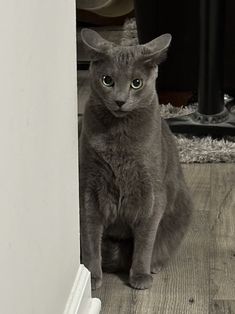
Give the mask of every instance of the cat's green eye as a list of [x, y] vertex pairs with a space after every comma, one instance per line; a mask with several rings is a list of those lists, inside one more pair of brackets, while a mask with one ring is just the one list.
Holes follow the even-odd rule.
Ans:
[[131, 83], [131, 87], [134, 89], [140, 89], [143, 85], [143, 81], [140, 79], [134, 79]]
[[105, 75], [103, 76], [102, 77], [102, 81], [103, 85], [107, 87], [111, 87], [114, 86], [114, 82], [111, 76]]

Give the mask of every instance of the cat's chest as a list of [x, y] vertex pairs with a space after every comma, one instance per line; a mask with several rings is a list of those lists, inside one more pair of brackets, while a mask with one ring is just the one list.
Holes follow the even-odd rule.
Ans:
[[129, 181], [133, 175], [135, 173], [139, 172], [143, 172], [144, 162], [142, 154], [134, 147], [130, 143], [116, 142], [111, 143], [107, 143], [105, 149], [102, 153], [104, 159], [110, 166], [117, 180], [122, 180]]
[[110, 137], [98, 136], [93, 142], [94, 147], [97, 153], [101, 158], [105, 164], [109, 166], [109, 167], [113, 173], [115, 179], [115, 183], [119, 186], [123, 187], [131, 184], [135, 186], [142, 183], [142, 179], [148, 179], [149, 175], [148, 162], [147, 160], [148, 158], [145, 151], [140, 146], [133, 142], [127, 137]]
[[[100, 167], [97, 171], [98, 182], [102, 189], [99, 188], [100, 200], [106, 200], [101, 204], [100, 208], [106, 208], [105, 214], [108, 220], [113, 221], [118, 217], [125, 217], [128, 221], [132, 219], [132, 213], [137, 213], [138, 209], [147, 207], [146, 211], [151, 211], [153, 199], [153, 183], [151, 171], [148, 161], [148, 154], [141, 149], [141, 147], [137, 147], [130, 143], [122, 143], [119, 141], [112, 142], [102, 140], [96, 141], [96, 155], [99, 155]], [[109, 195], [111, 204], [107, 203], [107, 195]]]

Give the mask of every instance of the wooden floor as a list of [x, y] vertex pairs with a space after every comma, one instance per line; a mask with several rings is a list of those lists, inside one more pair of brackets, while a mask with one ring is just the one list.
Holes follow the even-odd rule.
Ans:
[[130, 288], [127, 284], [127, 278], [121, 278], [113, 274], [104, 274], [103, 286], [92, 294], [102, 300], [102, 314], [141, 314], [145, 313], [174, 314], [208, 314], [230, 314], [235, 313], [235, 164], [192, 164], [184, 166], [184, 172], [194, 200], [195, 208], [192, 224], [188, 233], [178, 253], [172, 260], [168, 266], [158, 274], [154, 276], [154, 284], [150, 290], [138, 291]]

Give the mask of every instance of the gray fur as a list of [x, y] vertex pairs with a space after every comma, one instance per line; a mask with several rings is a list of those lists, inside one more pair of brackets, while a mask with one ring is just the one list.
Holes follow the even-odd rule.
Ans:
[[[171, 38], [169, 34], [163, 35], [145, 45], [129, 46], [118, 46], [103, 39], [95, 32], [90, 30], [83, 30], [82, 39], [91, 51], [93, 61], [90, 68], [91, 86], [91, 93], [85, 111], [80, 140], [80, 189], [82, 261], [91, 272], [93, 289], [100, 287], [102, 283], [102, 269], [109, 271], [129, 270], [129, 282], [132, 287], [138, 289], [145, 289], [150, 287], [152, 282], [151, 272], [155, 273], [166, 263], [173, 252], [179, 245], [189, 223], [192, 206], [191, 201], [178, 158], [178, 153], [174, 139], [165, 121], [160, 118], [158, 99], [155, 89], [155, 81], [157, 77], [157, 67], [159, 63], [166, 54]], [[113, 78], [115, 85], [111, 87], [102, 86], [101, 77], [106, 74]], [[131, 81], [136, 78], [144, 80], [142, 88], [135, 90], [130, 87]], [[116, 101], [124, 102], [120, 112]]]

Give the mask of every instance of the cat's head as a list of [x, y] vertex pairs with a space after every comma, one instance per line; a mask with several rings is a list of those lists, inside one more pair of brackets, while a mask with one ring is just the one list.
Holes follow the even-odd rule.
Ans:
[[171, 41], [171, 34], [165, 34], [158, 37], [147, 44], [134, 46], [123, 46], [117, 45], [104, 39], [95, 31], [88, 29], [82, 29], [81, 36], [83, 41], [89, 50], [92, 61], [90, 69], [91, 84], [92, 88], [102, 100], [102, 104], [116, 117], [122, 117], [137, 109], [149, 106], [155, 94], [155, 82], [158, 72], [158, 65], [166, 56], [167, 51]]

